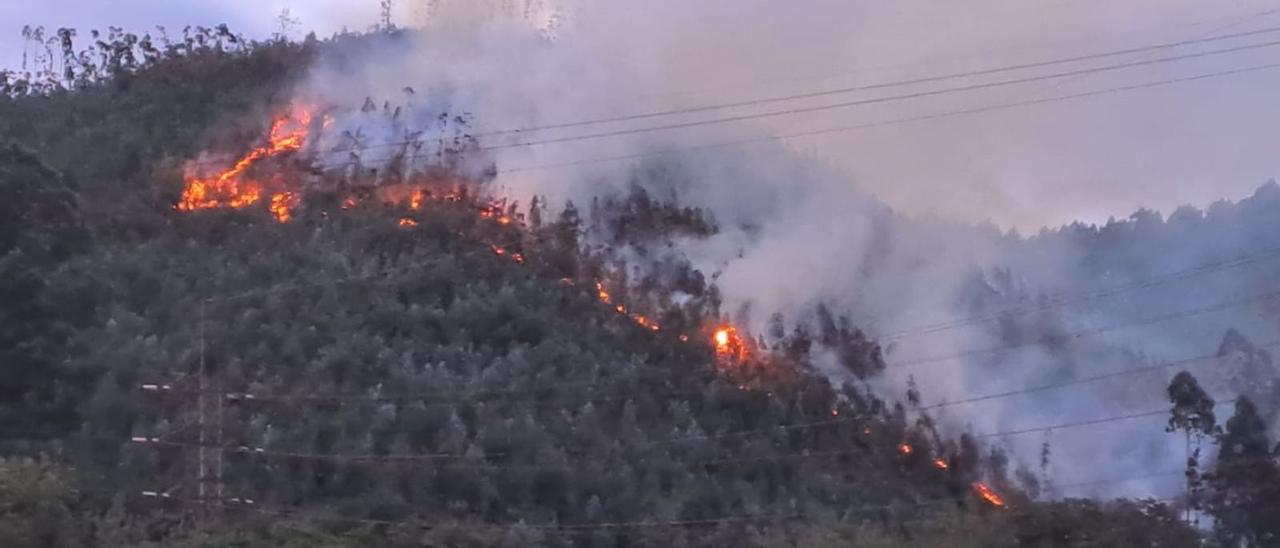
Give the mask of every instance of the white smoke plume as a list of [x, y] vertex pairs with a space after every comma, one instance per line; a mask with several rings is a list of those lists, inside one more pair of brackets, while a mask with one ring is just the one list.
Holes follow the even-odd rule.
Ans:
[[[756, 334], [776, 312], [794, 323], [824, 304], [886, 344], [889, 371], [869, 383], [883, 396], [900, 400], [913, 377], [927, 405], [1038, 387], [1216, 352], [1228, 328], [1259, 344], [1276, 335], [1275, 306], [1213, 307], [1265, 292], [1280, 260], [1213, 270], [1154, 285], [1143, 282], [1280, 245], [1264, 212], [1280, 207], [1276, 189], [1268, 186], [1247, 203], [1181, 210], [1166, 223], [1151, 211], [1100, 231], [1077, 226], [1024, 238], [989, 224], [975, 225], [930, 214], [935, 209], [975, 220], [985, 200], [989, 215], [1025, 227], [1027, 209], [1043, 208], [1046, 224], [1061, 214], [1073, 191], [997, 177], [998, 192], [969, 194], [956, 209], [928, 198], [958, 196], [946, 178], [918, 164], [955, 162], [937, 142], [922, 142], [919, 149], [885, 150], [877, 145], [865, 171], [824, 151], [770, 138], [785, 130], [776, 123], [744, 122], [535, 145], [526, 143], [663, 123], [662, 119], [506, 133], [501, 132], [689, 105], [692, 64], [676, 55], [646, 56], [643, 51], [694, 52], [675, 41], [695, 36], [690, 21], [728, 25], [713, 15], [734, 12], [665, 1], [637, 7], [615, 2], [552, 4], [447, 2], [433, 4], [420, 29], [320, 59], [298, 96], [327, 104], [350, 105], [351, 116], [337, 119], [335, 132], [360, 133], [371, 143], [401, 139], [406, 133], [427, 130], [440, 113], [470, 116], [482, 149], [497, 163], [499, 191], [526, 203], [534, 195], [580, 204], [637, 184], [656, 196], [713, 213], [721, 231], [710, 238], [679, 240], [674, 250], [715, 281], [731, 314]], [[1057, 496], [1169, 496], [1178, 494], [1185, 455], [1182, 438], [1164, 433], [1165, 415], [984, 440], [1008, 449], [1018, 462], [1057, 485], [1176, 472], [1134, 481], [1114, 481], [1050, 491]], [[935, 409], [948, 434], [1016, 431], [1168, 408], [1163, 389], [1179, 367]], [[1212, 360], [1188, 366], [1221, 399], [1245, 392], [1231, 366]], [[1269, 357], [1237, 340], [1225, 362], [1245, 360], [1257, 375], [1276, 374]], [[932, 331], [919, 327], [1011, 308], [1031, 308], [1031, 312]], [[391, 125], [355, 114], [367, 102], [383, 111], [403, 107], [403, 121]], [[937, 135], [964, 151], [983, 139], [948, 125]], [[1130, 287], [1113, 295], [1064, 304], [1054, 301], [1056, 295], [1083, 295], [1112, 287]], [[805, 25], [825, 24], [811, 17], [798, 17], [779, 32], [803, 41]], [[1054, 173], [1025, 173], [1023, 163], [1011, 162], [1008, 169], [1021, 177], [1055, 179]], [[760, 15], [743, 12], [745, 32], [765, 23]], [[698, 148], [708, 143], [759, 139], [741, 146]], [[1053, 454], [1046, 470], [1037, 470], [1045, 441]], [[740, 113], [700, 112], [677, 121]], [[868, 37], [850, 37], [850, 44], [875, 45]], [[1126, 207], [1132, 196], [1125, 191], [1113, 207]], [[1044, 143], [1063, 137], [1047, 128]], [[910, 208], [912, 194], [925, 205]], [[956, 33], [978, 32], [961, 24]], [[750, 43], [762, 55], [776, 53]]]

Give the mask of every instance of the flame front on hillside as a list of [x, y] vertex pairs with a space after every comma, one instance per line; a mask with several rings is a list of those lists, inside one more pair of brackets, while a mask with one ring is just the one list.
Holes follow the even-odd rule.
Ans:
[[[216, 208], [243, 208], [260, 202], [266, 190], [262, 181], [247, 174], [261, 160], [300, 150], [306, 141], [313, 115], [310, 109], [298, 108], [292, 113], [276, 117], [269, 132], [267, 144], [253, 149], [244, 155], [231, 167], [212, 175], [200, 176], [189, 173], [185, 179], [185, 188], [176, 208], [181, 211], [191, 211]], [[282, 190], [271, 194], [268, 208], [279, 222], [287, 222], [291, 217], [290, 209], [295, 207], [298, 200], [296, 193]]]
[[979, 482], [975, 482], [973, 485], [973, 489], [978, 496], [992, 506], [999, 508], [1006, 508], [1006, 502], [1000, 495], [996, 493], [983, 483]]

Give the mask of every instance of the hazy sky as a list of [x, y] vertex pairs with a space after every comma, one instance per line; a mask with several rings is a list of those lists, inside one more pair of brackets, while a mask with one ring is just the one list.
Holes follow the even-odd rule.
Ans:
[[[1276, 132], [1280, 125], [1280, 70], [1082, 100], [794, 140], [795, 148], [828, 157], [855, 180], [901, 210], [932, 211], [972, 220], [988, 219], [1025, 230], [1079, 218], [1095, 222], [1145, 205], [1167, 211], [1183, 203], [1206, 205], [1216, 199], [1240, 197], [1280, 171]], [[636, 111], [781, 95], [1066, 56], [1280, 25], [1280, 3], [1248, 0], [1050, 0], [938, 2], [931, 0], [811, 0], [807, 1], [731, 0], [625, 2], [606, 0], [585, 5], [575, 24], [612, 44], [611, 51], [664, 93]], [[15, 66], [23, 50], [19, 32], [24, 24], [89, 28], [117, 25], [132, 29], [226, 22], [239, 32], [263, 37], [277, 29], [276, 15], [287, 6], [305, 27], [327, 33], [342, 27], [365, 28], [376, 20], [377, 0], [47, 0], [39, 3], [0, 1], [0, 64]], [[1278, 47], [1255, 51], [971, 93], [772, 119], [766, 122], [782, 133], [866, 123], [1045, 96], [1125, 85], [1274, 61]], [[1132, 61], [1278, 38], [1280, 34], [1115, 59]], [[401, 0], [396, 10], [403, 21], [420, 7]]]

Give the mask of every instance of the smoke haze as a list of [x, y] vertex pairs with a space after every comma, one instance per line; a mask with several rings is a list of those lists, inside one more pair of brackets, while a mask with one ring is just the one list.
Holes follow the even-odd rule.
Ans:
[[[1142, 205], [1170, 212], [1175, 205], [1243, 196], [1276, 172], [1263, 135], [1280, 117], [1277, 108], [1260, 98], [1276, 74], [1262, 73], [1157, 90], [867, 130], [808, 140], [775, 140], [789, 132], [885, 120], [1244, 66], [1264, 52], [879, 106], [528, 146], [531, 142], [668, 123], [668, 118], [517, 133], [493, 132], [956, 71], [1255, 28], [1267, 20], [1246, 16], [1262, 9], [1244, 3], [1210, 17], [1189, 3], [1161, 3], [1162, 20], [1145, 19], [1136, 5], [1089, 11], [1067, 3], [1021, 8], [986, 2], [983, 8], [824, 2], [788, 11], [763, 2], [645, 3], [592, 2], [586, 5], [435, 5], [421, 32], [341, 61], [321, 61], [302, 93], [335, 104], [422, 102], [423, 113], [472, 113], [481, 144], [498, 163], [500, 191], [523, 201], [535, 195], [582, 204], [636, 185], [659, 197], [711, 211], [722, 230], [708, 239], [678, 239], [667, 253], [688, 260], [718, 285], [731, 318], [758, 334], [775, 312], [795, 326], [824, 304], [886, 343], [889, 371], [869, 383], [880, 395], [901, 400], [913, 378], [928, 405], [1042, 386], [1215, 353], [1229, 328], [1260, 344], [1275, 336], [1275, 307], [1213, 307], [1267, 291], [1276, 262], [1228, 268], [1067, 306], [1039, 307], [1054, 297], [1129, 285], [1280, 245], [1267, 212], [1280, 205], [1272, 186], [1242, 205], [1219, 204], [1208, 212], [1184, 208], [1167, 223], [1153, 210], [1101, 229], [1079, 225], [1025, 239], [1004, 230], [1127, 215]], [[1164, 434], [1165, 414], [1097, 425], [984, 440], [1011, 451], [1018, 465], [1051, 484], [1050, 496], [1176, 495], [1185, 454], [1181, 437]], [[949, 434], [1007, 432], [1165, 409], [1164, 388], [1178, 367], [931, 410]], [[1193, 365], [1214, 395], [1228, 399], [1241, 393], [1237, 375], [1214, 359]], [[1012, 308], [1032, 311], [935, 330], [912, 329]], [[675, 117], [676, 123], [753, 112], [740, 108]], [[1098, 483], [1098, 479], [1149, 476], [1155, 471], [1173, 473], [1134, 481]], [[699, 148], [706, 143], [758, 140], [742, 146]], [[1038, 44], [1037, 48], [992, 48], [992, 44]], [[837, 381], [860, 382], [823, 367]], [[1053, 458], [1040, 464], [1045, 442]], [[630, 160], [582, 163], [617, 156]]]
[[[574, 136], [831, 102], [832, 98], [533, 132], [509, 130], [979, 69], [1280, 25], [1262, 1], [1207, 4], [1190, 0], [1125, 2], [859, 2], [816, 0], [800, 6], [760, 0], [540, 2], [399, 2], [396, 19], [421, 30], [322, 57], [296, 92], [301, 101], [343, 106], [319, 147], [330, 150], [352, 136], [373, 145], [439, 129], [439, 115], [468, 116], [487, 156], [497, 163], [497, 190], [525, 203], [534, 195], [581, 204], [637, 185], [657, 197], [709, 210], [722, 229], [712, 237], [679, 239], [665, 252], [697, 266], [723, 292], [726, 313], [755, 335], [777, 313], [792, 327], [824, 305], [884, 342], [889, 370], [866, 383], [883, 397], [902, 399], [912, 378], [929, 405], [1061, 383], [1220, 352], [1225, 356], [1188, 366], [1223, 400], [1254, 390], [1240, 377], [1276, 375], [1264, 345], [1276, 339], [1277, 309], [1265, 298], [1280, 261], [1258, 261], [1148, 285], [1164, 275], [1280, 248], [1280, 189], [1268, 185], [1240, 204], [1214, 202], [1247, 197], [1280, 169], [1269, 135], [1280, 119], [1273, 94], [1280, 72], [1260, 72], [1136, 92], [795, 139], [778, 139], [790, 133], [881, 122], [1265, 63], [1271, 49], [913, 100], [687, 128], [583, 139]], [[1176, 495], [1185, 457], [1181, 437], [1164, 434], [1165, 415], [1096, 425], [983, 440], [1009, 449], [1019, 465], [1058, 485], [1173, 471], [1174, 475], [1057, 489], [1051, 496]], [[1163, 409], [1170, 369], [934, 409], [947, 434], [1007, 432]], [[304, 27], [365, 28], [376, 20], [376, 2], [329, 2], [295, 7]], [[284, 4], [229, 2], [211, 14], [263, 21]], [[1083, 225], [1043, 231], [1039, 227], [1128, 217], [1142, 206], [1153, 209], [1101, 229]], [[1085, 294], [1112, 287], [1132, 289], [1063, 306], [1052, 296]], [[938, 329], [920, 328], [960, 318], [984, 317], [1013, 308], [1030, 311]], [[136, 1], [119, 8], [140, 18], [152, 6]], [[1115, 63], [1166, 56], [1158, 53], [1109, 59]], [[349, 152], [322, 155], [324, 162], [346, 162]], [[862, 383], [824, 366], [834, 381]], [[1054, 456], [1039, 469], [1046, 440]], [[898, 93], [896, 89], [850, 96], [860, 98]], [[728, 141], [755, 141], [741, 146], [705, 146]]]

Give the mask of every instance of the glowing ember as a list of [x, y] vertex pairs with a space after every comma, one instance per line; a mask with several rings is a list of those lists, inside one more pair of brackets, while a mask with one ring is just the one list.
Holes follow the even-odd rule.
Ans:
[[910, 455], [914, 452], [912, 446], [904, 442], [899, 445], [898, 448], [899, 452], [904, 455]]
[[512, 259], [518, 264], [523, 264], [525, 261], [523, 254], [519, 252], [512, 254]]
[[870, 436], [872, 433], [871, 429], [868, 427], [864, 427], [863, 432], [864, 436]]
[[681, 342], [688, 342], [689, 338], [687, 335], [682, 334], [678, 337]]
[[609, 304], [611, 300], [611, 296], [604, 288], [603, 284], [600, 282], [596, 282], [596, 287], [598, 294], [599, 300], [607, 304]]
[[617, 305], [615, 308], [618, 313], [625, 313], [626, 311], [625, 307], [622, 305]]
[[423, 200], [423, 192], [419, 189], [414, 191], [410, 199], [410, 208], [414, 210], [418, 210], [421, 208]]
[[[232, 167], [209, 177], [188, 176], [183, 194], [175, 207], [181, 211], [192, 211], [214, 208], [244, 208], [262, 200], [263, 188], [261, 182], [245, 179], [244, 174], [260, 160], [301, 149], [313, 116], [310, 111], [303, 109], [291, 115], [281, 116], [274, 121], [268, 136], [268, 144], [251, 150], [239, 159]], [[272, 197], [271, 210], [277, 219], [290, 217], [283, 203], [289, 200], [287, 196], [277, 199], [278, 194]]]
[[511, 223], [511, 218], [505, 215], [498, 218], [498, 222], [503, 225], [507, 225]]
[[504, 248], [499, 246], [493, 245], [495, 246], [491, 246], [492, 249], [495, 254], [500, 256], [505, 254], [506, 252]]
[[398, 224], [399, 227], [415, 227], [420, 224], [415, 220], [407, 217], [399, 219]]
[[269, 210], [278, 222], [283, 223], [287, 222], [292, 219], [291, 210], [298, 202], [297, 194], [290, 192], [277, 193], [272, 195], [269, 206]]
[[356, 206], [356, 201], [354, 197], [347, 197], [343, 202], [342, 209], [350, 209]]
[[640, 326], [648, 328], [655, 332], [660, 330], [659, 326], [651, 320], [645, 316], [640, 314], [632, 314], [631, 317]]
[[945, 470], [949, 469], [949, 466], [945, 459], [940, 458], [936, 457], [933, 460], [933, 465], [937, 468], [941, 470]]
[[832, 408], [830, 411], [831, 416], [835, 417], [839, 416], [839, 412], [837, 408]]
[[977, 495], [988, 503], [998, 508], [1005, 508], [1006, 504], [1003, 498], [981, 482], [975, 482], [973, 485], [973, 489]]
[[723, 326], [716, 329], [712, 335], [712, 340], [717, 356], [722, 359], [731, 359], [741, 361], [746, 359], [749, 349], [747, 345], [749, 340], [742, 338], [736, 328], [731, 326]]

